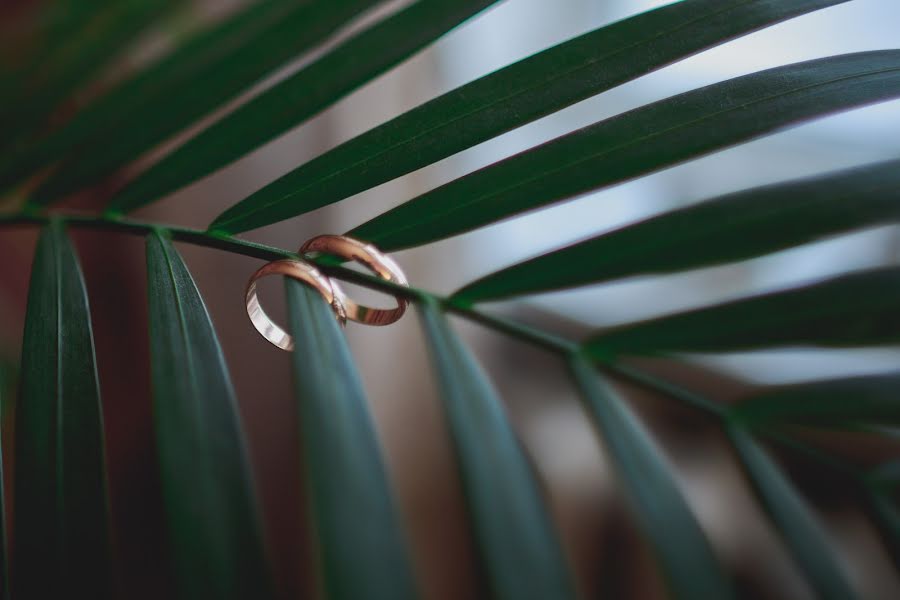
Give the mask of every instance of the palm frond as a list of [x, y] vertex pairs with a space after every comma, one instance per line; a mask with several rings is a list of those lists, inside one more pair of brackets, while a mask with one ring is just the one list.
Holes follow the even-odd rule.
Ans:
[[363, 134], [300, 167], [253, 194], [215, 219], [210, 228], [232, 232], [241, 232], [304, 213], [355, 194], [425, 166], [484, 141], [693, 54], [793, 16], [839, 3], [834, 1], [764, 2], [689, 0], [657, 9], [594, 31], [544, 51], [452, 91]]
[[854, 592], [841, 560], [834, 554], [833, 545], [823, 528], [806, 503], [779, 468], [753, 438], [752, 434], [739, 426], [727, 426], [726, 431], [759, 499], [783, 537], [795, 560], [806, 575], [817, 595], [826, 600], [847, 600], [861, 597]]
[[[826, 526], [777, 459], [776, 445], [817, 462], [850, 486], [896, 564], [900, 564], [899, 468], [892, 459], [873, 469], [808, 444], [795, 429], [854, 429], [866, 435], [889, 437], [898, 423], [896, 372], [759, 388], [732, 407], [652, 374], [629, 360], [634, 355], [662, 356], [679, 363], [678, 353], [768, 349], [786, 346], [871, 347], [900, 342], [898, 267], [872, 269], [600, 330], [582, 342], [475, 307], [481, 302], [748, 260], [824, 238], [898, 220], [900, 165], [896, 160], [731, 193], [606, 232], [490, 274], [448, 297], [235, 236], [348, 198], [711, 47], [844, 0], [682, 0], [591, 31], [446, 93], [315, 158], [225, 210], [206, 231], [126, 219], [122, 216], [233, 162], [311, 117], [495, 3], [491, 0], [419, 0], [362, 25], [359, 19], [382, 4], [373, 0], [257, 2], [195, 35], [57, 124], [52, 112], [173, 6], [135, 0], [110, 7], [93, 2], [51, 10], [30, 25], [36, 46], [18, 48], [21, 36], [2, 43], [16, 48], [0, 74], [2, 120], [11, 133], [3, 143], [0, 188], [6, 191], [38, 175], [21, 211], [0, 216], [0, 227], [44, 225], [33, 265], [22, 354], [21, 396], [16, 412], [13, 592], [27, 598], [72, 594], [103, 598], [113, 594], [101, 405], [87, 295], [66, 228], [103, 229], [146, 237], [152, 396], [168, 538], [179, 593], [186, 597], [271, 598], [275, 593], [236, 398], [220, 346], [201, 295], [173, 242], [191, 243], [264, 260], [309, 258], [328, 275], [409, 299], [417, 308], [433, 364], [481, 570], [492, 595], [499, 598], [574, 598], [577, 590], [543, 487], [494, 387], [448, 320], [452, 314], [546, 351], [548, 360], [563, 360], [673, 597], [734, 598], [737, 585], [678, 484], [665, 454], [610, 379], [634, 383], [682, 405], [723, 431], [759, 502], [812, 589], [823, 599], [860, 597]], [[349, 232], [386, 250], [422, 246], [840, 112], [900, 97], [900, 50], [880, 50], [823, 58], [769, 69], [682, 93], [595, 123], [432, 189]], [[357, 368], [328, 306], [309, 288], [287, 282], [289, 323], [295, 339], [294, 384], [324, 593], [331, 598], [416, 598], [420, 585]], [[320, 54], [121, 185], [103, 216], [50, 214], [47, 205], [104, 181], [286, 65], [316, 49]], [[335, 34], [353, 25], [350, 36], [329, 45]]]
[[125, 212], [154, 201], [179, 188], [230, 163], [307, 119], [373, 78], [397, 64], [497, 0], [441, 0], [416, 3], [355, 36], [307, 67], [257, 96], [179, 148], [132, 182], [111, 201], [109, 211]]
[[891, 50], [860, 53], [814, 60], [755, 73], [681, 94], [625, 113], [561, 137], [474, 172], [413, 199], [352, 230], [349, 235], [368, 240], [388, 250], [421, 245], [468, 231], [587, 192], [601, 189], [817, 118], [871, 103], [900, 97], [900, 51]]

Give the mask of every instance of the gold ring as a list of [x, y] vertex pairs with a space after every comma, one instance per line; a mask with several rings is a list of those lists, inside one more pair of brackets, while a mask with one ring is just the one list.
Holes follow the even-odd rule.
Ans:
[[[362, 264], [383, 279], [401, 285], [408, 285], [406, 277], [396, 262], [372, 245], [346, 236], [334, 235], [320, 235], [305, 242], [299, 251], [300, 254], [315, 253], [333, 255]], [[333, 281], [332, 286], [335, 296], [346, 310], [346, 317], [351, 320], [370, 325], [388, 325], [400, 319], [407, 309], [408, 301], [404, 298], [396, 297], [397, 307], [392, 309], [379, 309], [360, 305], [348, 298], [337, 283]]]
[[278, 274], [293, 278], [312, 287], [318, 291], [333, 309], [338, 320], [343, 326], [346, 322], [346, 311], [339, 296], [334, 292], [332, 282], [317, 269], [308, 263], [296, 260], [285, 259], [271, 262], [265, 265], [253, 274], [248, 283], [245, 296], [247, 312], [250, 319], [256, 329], [263, 337], [274, 345], [284, 350], [292, 351], [294, 347], [293, 338], [279, 326], [273, 322], [263, 309], [259, 301], [257, 290], [257, 281], [262, 278], [274, 274]]

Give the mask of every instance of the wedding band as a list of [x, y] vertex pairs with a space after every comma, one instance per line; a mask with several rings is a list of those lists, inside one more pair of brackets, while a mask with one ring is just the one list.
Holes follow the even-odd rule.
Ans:
[[[298, 252], [302, 255], [309, 253], [330, 254], [361, 264], [385, 280], [405, 286], [408, 282], [403, 272], [396, 262], [372, 245], [349, 237], [337, 235], [320, 235], [305, 242]], [[336, 282], [331, 283], [336, 298], [344, 308], [348, 319], [368, 325], [388, 325], [400, 319], [407, 309], [408, 301], [404, 298], [396, 297], [397, 307], [392, 309], [381, 309], [360, 305], [348, 297]]]
[[277, 274], [293, 278], [316, 289], [334, 310], [336, 317], [341, 324], [345, 324], [347, 314], [341, 301], [341, 297], [335, 294], [331, 280], [318, 271], [315, 267], [308, 263], [296, 260], [285, 259], [270, 262], [255, 272], [248, 283], [245, 296], [247, 312], [250, 319], [257, 331], [272, 344], [284, 350], [292, 351], [294, 347], [293, 338], [272, 320], [265, 312], [260, 304], [257, 292], [257, 280], [267, 276]]

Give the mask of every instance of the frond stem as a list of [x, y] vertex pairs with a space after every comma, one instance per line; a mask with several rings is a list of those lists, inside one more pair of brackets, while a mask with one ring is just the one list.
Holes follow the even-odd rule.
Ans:
[[[569, 353], [578, 348], [576, 343], [476, 309], [422, 289], [395, 284], [375, 276], [353, 270], [331, 263], [321, 258], [300, 257], [297, 253], [219, 233], [177, 226], [150, 223], [121, 218], [110, 218], [103, 216], [71, 214], [56, 214], [51, 217], [73, 227], [104, 230], [135, 235], [146, 235], [158, 230], [175, 241], [222, 250], [268, 261], [290, 258], [302, 258], [315, 261], [323, 272], [331, 276], [393, 295], [398, 295], [413, 300], [431, 299], [446, 310], [483, 325], [556, 353]], [[23, 225], [44, 225], [50, 221], [51, 216], [35, 214], [17, 213], [0, 216], [0, 227]]]

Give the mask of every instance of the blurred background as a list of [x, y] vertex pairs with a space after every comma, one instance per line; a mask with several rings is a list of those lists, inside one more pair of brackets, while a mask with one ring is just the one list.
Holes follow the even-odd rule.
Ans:
[[[475, 232], [394, 255], [415, 286], [447, 294], [478, 276], [572, 241], [721, 193], [899, 156], [900, 102], [890, 102], [825, 119]], [[506, 0], [306, 123], [228, 167], [134, 214], [134, 218], [203, 228], [224, 209], [307, 160], [435, 96], [531, 54], [608, 23], [663, 4], [654, 0]], [[467, 323], [454, 321], [492, 376], [545, 483], [584, 598], [664, 598], [652, 555], [635, 531], [599, 445], [561, 366], [552, 356]], [[858, 0], [781, 24], [704, 53], [583, 102], [414, 173], [315, 212], [246, 234], [247, 239], [292, 249], [314, 234], [343, 232], [416, 195], [477, 168], [600, 119], [687, 90], [773, 66], [841, 53], [895, 47], [900, 39], [900, 4], [894, 0]], [[170, 581], [162, 565], [163, 526], [151, 427], [143, 240], [108, 232], [74, 231], [90, 294], [107, 425], [117, 552], [129, 598], [165, 597]], [[447, 437], [416, 317], [411, 314], [387, 329], [349, 325], [346, 331], [368, 391], [427, 598], [476, 598], [482, 595]], [[265, 512], [273, 559], [283, 597], [307, 596], [315, 588], [288, 356], [260, 339], [244, 315], [243, 288], [260, 261], [182, 244], [182, 252], [207, 302], [236, 385]], [[489, 310], [577, 339], [596, 328], [786, 286], [852, 270], [900, 262], [900, 228], [874, 228], [759, 259], [672, 276], [641, 278], [488, 306]], [[624, 386], [625, 391], [665, 448], [700, 520], [748, 598], [811, 599], [812, 595], [757, 505], [714, 424], [667, 400]], [[849, 351], [791, 349], [783, 351], [688, 357], [686, 362], [644, 361], [644, 366], [724, 402], [734, 401], [757, 385], [896, 369], [900, 351], [896, 349]], [[900, 580], [875, 532], [838, 480], [791, 456], [783, 456], [787, 468], [824, 516], [856, 583], [868, 599], [900, 598]], [[243, 4], [232, 0], [204, 0], [191, 3], [178, 20], [136, 39], [130, 51], [66, 103], [53, 118], [63, 119], [137, 67], [164, 53], [198, 25], [225, 17]], [[28, 280], [36, 231], [18, 228], [0, 234], [3, 267], [0, 279], [0, 343], [13, 363], [20, 349]], [[128, 168], [120, 179], [66, 202], [69, 209], [100, 208], [110, 191], [200, 129], [311, 60], [304, 56]], [[814, 443], [865, 464], [900, 453], [899, 440], [876, 443], [858, 433], [808, 435]], [[327, 43], [333, 45], [367, 24], [409, 3], [395, 1], [361, 17]], [[3, 0], [0, 9], [3, 19], [26, 19], [35, 2]], [[265, 282], [264, 301], [283, 320], [282, 294], [277, 282]], [[348, 285], [351, 292], [372, 298], [366, 291]]]

